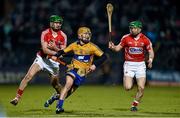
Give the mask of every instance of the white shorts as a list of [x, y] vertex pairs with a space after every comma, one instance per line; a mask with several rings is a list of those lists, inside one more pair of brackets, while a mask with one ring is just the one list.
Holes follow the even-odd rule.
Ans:
[[37, 55], [37, 56], [33, 63], [35, 63], [39, 65], [41, 69], [47, 71], [52, 75], [57, 76], [59, 73], [59, 63], [52, 60], [53, 59], [42, 58], [41, 56]]
[[146, 77], [146, 66], [144, 61], [142, 62], [135, 62], [125, 61], [124, 66], [124, 76], [128, 76], [134, 78], [132, 77], [136, 77], [136, 79], [144, 77]]

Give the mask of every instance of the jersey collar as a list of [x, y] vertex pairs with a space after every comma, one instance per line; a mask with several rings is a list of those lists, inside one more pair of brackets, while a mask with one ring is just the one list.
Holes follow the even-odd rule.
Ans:
[[142, 34], [143, 33], [140, 33], [135, 37], [132, 36], [133, 39], [137, 41], [138, 40], [141, 38]]
[[[60, 29], [57, 33], [59, 36], [61, 34], [61, 30]], [[53, 29], [49, 28], [49, 31], [52, 35], [52, 30]]]

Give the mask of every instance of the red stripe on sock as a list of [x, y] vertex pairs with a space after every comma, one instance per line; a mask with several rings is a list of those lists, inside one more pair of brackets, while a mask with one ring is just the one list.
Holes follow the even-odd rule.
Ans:
[[134, 106], [138, 106], [138, 103], [137, 102], [133, 102], [132, 105]]
[[20, 96], [22, 96], [23, 92], [23, 90], [19, 89], [18, 88], [17, 94]]

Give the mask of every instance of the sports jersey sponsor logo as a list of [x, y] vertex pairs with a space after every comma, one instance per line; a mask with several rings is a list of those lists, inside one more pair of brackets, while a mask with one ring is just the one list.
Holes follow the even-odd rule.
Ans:
[[143, 48], [137, 47], [130, 47], [129, 49], [129, 53], [132, 54], [142, 54], [143, 52]]
[[89, 62], [90, 58], [90, 55], [74, 55], [74, 58], [78, 60], [86, 63]]
[[78, 56], [79, 61], [80, 60], [84, 59], [84, 56]]

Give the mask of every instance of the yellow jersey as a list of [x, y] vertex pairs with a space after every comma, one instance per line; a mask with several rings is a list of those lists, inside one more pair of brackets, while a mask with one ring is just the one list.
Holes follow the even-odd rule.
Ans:
[[86, 44], [82, 45], [81, 46], [77, 40], [76, 42], [75, 42], [71, 44], [66, 48], [64, 50], [65, 53], [71, 52], [71, 50], [74, 54], [74, 56], [70, 65], [68, 66], [71, 67], [75, 68], [86, 71], [82, 73], [86, 74], [87, 69], [89, 69], [89, 68], [92, 64], [94, 56], [99, 56], [99, 57], [103, 55], [104, 52], [97, 46], [94, 44], [90, 42]]

